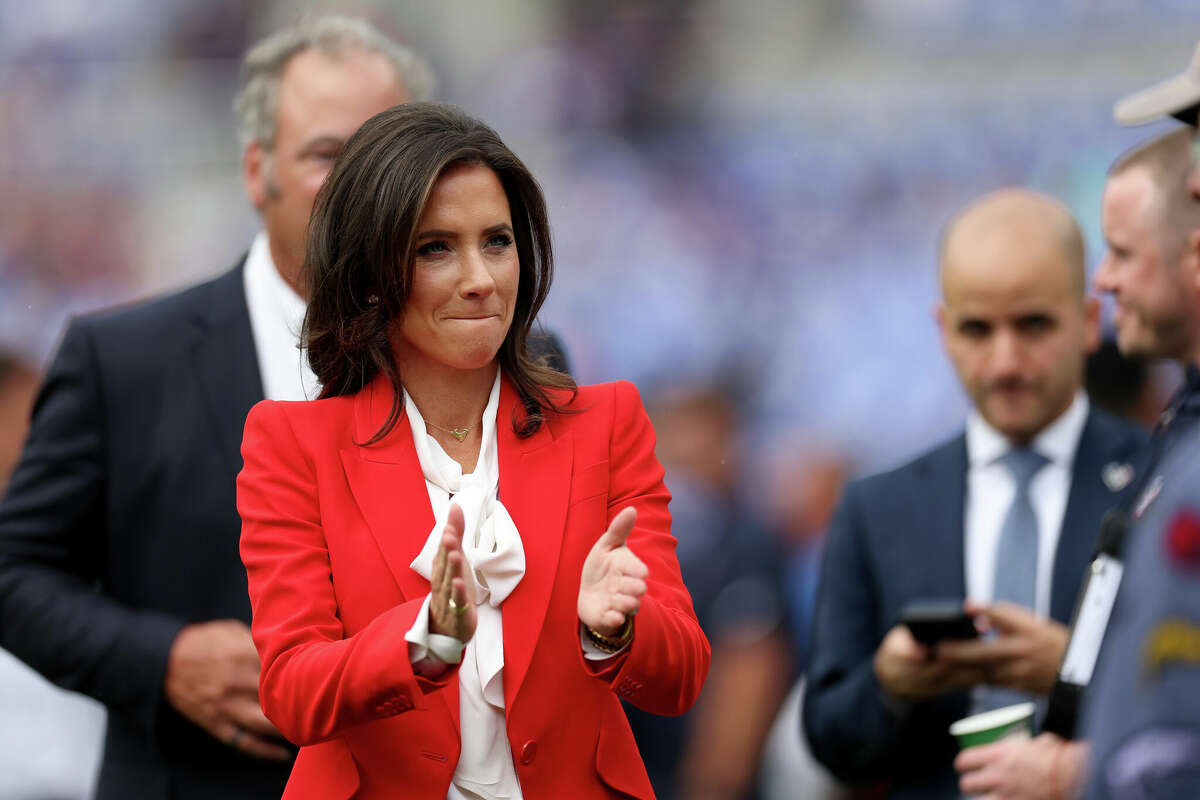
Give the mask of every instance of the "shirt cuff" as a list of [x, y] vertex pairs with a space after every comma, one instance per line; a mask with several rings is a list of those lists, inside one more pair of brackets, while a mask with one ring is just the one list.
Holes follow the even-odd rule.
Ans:
[[610, 653], [595, 646], [587, 637], [582, 621], [579, 626], [579, 632], [580, 642], [585, 659], [592, 661], [604, 661], [616, 657], [626, 650], [629, 646], [630, 642], [626, 642], [619, 650]]
[[427, 677], [432, 677], [444, 672], [448, 665], [460, 663], [466, 644], [456, 638], [430, 632], [429, 627], [429, 614], [431, 595], [427, 595], [413, 625], [405, 634], [405, 639], [409, 644], [409, 657], [415, 673]]

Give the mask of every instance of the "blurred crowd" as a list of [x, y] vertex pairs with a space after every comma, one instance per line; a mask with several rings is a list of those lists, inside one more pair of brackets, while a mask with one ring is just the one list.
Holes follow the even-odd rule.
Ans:
[[[646, 396], [667, 475], [683, 573], [714, 651], [708, 683], [696, 708], [677, 720], [629, 713], [656, 788], [663, 798], [800, 796], [794, 780], [835, 791], [801, 751], [794, 706], [804, 666], [824, 534], [846, 478], [900, 460], [951, 432], [967, 407], [939, 346], [930, 311], [937, 297], [936, 248], [941, 225], [962, 201], [1002, 184], [1036, 185], [1072, 206], [1098, 258], [1098, 196], [1108, 161], [1139, 136], [1106, 123], [1114, 96], [1175, 68], [1200, 29], [1200, 12], [1183, 0], [981, 4], [962, 0], [776, 2], [591, 0], [429, 4], [379, 1], [350, 7], [429, 56], [442, 80], [436, 94], [493, 124], [544, 183], [554, 225], [558, 272], [543, 321], [562, 337], [579, 382], [631, 378]], [[214, 263], [233, 264], [257, 225], [250, 205], [229, 202], [241, 192], [230, 99], [240, 56], [251, 40], [318, 3], [116, 2], [99, 9], [80, 0], [0, 2], [0, 487], [17, 457], [41, 370], [68, 316], [195, 281]], [[1090, 361], [1088, 389], [1095, 402], [1149, 426], [1178, 375], [1126, 362], [1108, 345]], [[101, 713], [98, 705], [53, 692], [29, 672], [30, 690], [0, 691], [2, 715], [76, 719], [77, 747], [96, 747]], [[0, 795], [18, 797], [20, 773], [0, 745]], [[63, 796], [79, 796], [87, 781], [62, 788]]]

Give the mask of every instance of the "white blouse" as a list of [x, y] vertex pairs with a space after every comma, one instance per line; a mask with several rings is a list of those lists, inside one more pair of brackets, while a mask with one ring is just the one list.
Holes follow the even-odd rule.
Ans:
[[415, 666], [431, 653], [452, 663], [462, 649], [459, 676], [461, 752], [448, 794], [448, 800], [514, 800], [522, 797], [505, 728], [503, 677], [504, 658], [501, 604], [525, 575], [525, 557], [521, 537], [498, 495], [498, 469], [496, 423], [500, 385], [499, 369], [482, 420], [481, 446], [474, 473], [463, 475], [460, 466], [427, 431], [423, 417], [406, 393], [405, 406], [436, 522], [411, 568], [429, 580], [452, 500], [463, 509], [464, 521], [463, 552], [472, 571], [477, 617], [476, 633], [464, 649], [458, 640], [429, 633], [429, 595], [406, 639], [410, 644], [410, 658]]

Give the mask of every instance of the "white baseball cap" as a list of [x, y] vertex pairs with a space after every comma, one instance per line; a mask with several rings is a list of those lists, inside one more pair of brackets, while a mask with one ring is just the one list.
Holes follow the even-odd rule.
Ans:
[[1150, 122], [1169, 115], [1193, 127], [1197, 126], [1197, 116], [1200, 111], [1200, 44], [1198, 44], [1190, 63], [1185, 71], [1166, 80], [1121, 99], [1114, 106], [1114, 116], [1117, 122], [1124, 125], [1138, 125]]

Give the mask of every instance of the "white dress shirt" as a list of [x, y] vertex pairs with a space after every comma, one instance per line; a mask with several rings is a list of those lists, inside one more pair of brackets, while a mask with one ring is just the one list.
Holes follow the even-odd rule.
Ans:
[[[1009, 470], [998, 460], [1013, 447], [1006, 437], [987, 423], [977, 411], [972, 410], [966, 422], [966, 443], [968, 459], [967, 490], [965, 506], [965, 572], [967, 597], [986, 604], [993, 599], [996, 552], [1003, 523], [1016, 493], [1015, 482]], [[1089, 403], [1084, 392], [1078, 392], [1071, 405], [1033, 440], [1030, 447], [1049, 460], [1032, 480], [1029, 491], [1031, 504], [1038, 522], [1039, 536], [1036, 587], [1036, 613], [1049, 616], [1051, 584], [1055, 556], [1069, 494], [1074, 457], [1088, 415]]]
[[252, 243], [244, 265], [243, 277], [250, 322], [265, 398], [273, 400], [297, 400], [316, 399], [320, 386], [300, 346], [300, 335], [306, 310], [305, 301], [281, 276], [273, 262], [266, 233], [259, 232]]

